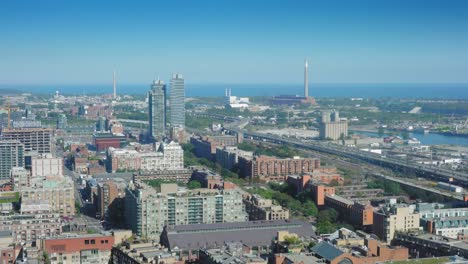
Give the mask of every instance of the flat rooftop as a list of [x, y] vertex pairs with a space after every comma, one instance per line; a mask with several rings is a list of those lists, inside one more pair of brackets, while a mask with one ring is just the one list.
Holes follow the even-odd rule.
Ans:
[[168, 247], [173, 248], [177, 247], [181, 249], [200, 247], [210, 248], [222, 245], [229, 242], [240, 242], [248, 246], [269, 246], [271, 242], [276, 236], [278, 231], [286, 231], [297, 234], [302, 237], [311, 237], [315, 235], [311, 225], [309, 223], [297, 220], [279, 220], [275, 221], [255, 221], [228, 223], [202, 224], [176, 226], [167, 228]]

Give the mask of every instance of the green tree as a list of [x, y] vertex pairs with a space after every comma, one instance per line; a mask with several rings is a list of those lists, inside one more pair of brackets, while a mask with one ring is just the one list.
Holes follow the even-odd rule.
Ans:
[[79, 203], [80, 202], [75, 201], [75, 208], [76, 214], [80, 214], [81, 212], [81, 207]]
[[202, 187], [200, 182], [195, 180], [191, 180], [187, 185], [188, 189], [197, 189]]
[[340, 186], [339, 182], [335, 179], [333, 179], [333, 181], [332, 179], [328, 185], [333, 187]]
[[324, 221], [326, 222], [319, 222], [316, 227], [317, 227], [317, 232], [320, 234], [326, 234], [334, 232], [336, 230], [336, 226], [330, 222], [328, 221]]
[[305, 202], [303, 206], [304, 206], [304, 215], [307, 216], [317, 216], [318, 212], [318, 210], [315, 204], [311, 201], [306, 201], [308, 202]]
[[301, 243], [300, 237], [299, 239], [297, 236], [287, 236], [283, 238], [285, 239], [284, 240], [285, 244], [290, 245], [297, 245]]

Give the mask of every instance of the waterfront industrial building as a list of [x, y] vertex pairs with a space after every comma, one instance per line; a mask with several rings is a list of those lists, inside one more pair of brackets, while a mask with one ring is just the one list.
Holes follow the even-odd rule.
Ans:
[[322, 111], [322, 115], [321, 120], [319, 126], [319, 135], [320, 139], [325, 140], [329, 139], [333, 140], [344, 139], [348, 136], [348, 124], [347, 120], [341, 120], [339, 116], [339, 111], [335, 110], [331, 112], [329, 111]]

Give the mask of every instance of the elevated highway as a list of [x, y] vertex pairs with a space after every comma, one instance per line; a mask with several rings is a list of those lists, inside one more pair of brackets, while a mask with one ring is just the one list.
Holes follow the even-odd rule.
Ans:
[[448, 182], [451, 177], [455, 185], [459, 185], [464, 187], [468, 187], [468, 174], [453, 171], [437, 167], [414, 163], [410, 161], [387, 157], [377, 154], [364, 151], [354, 148], [337, 145], [329, 142], [313, 141], [304, 142], [294, 139], [284, 138], [276, 136], [252, 132], [244, 132], [244, 136], [255, 140], [266, 141], [279, 144], [289, 144], [296, 147], [330, 154], [350, 158], [358, 159], [384, 167], [386, 167], [404, 172], [413, 172], [421, 177], [428, 178], [439, 181]]
[[465, 187], [468, 187], [468, 174], [445, 169], [434, 166], [419, 164], [413, 162], [409, 160], [405, 160], [383, 156], [378, 154], [359, 150], [355, 148], [337, 145], [330, 142], [318, 141], [310, 141], [304, 142], [299, 140], [254, 132], [243, 131], [242, 127], [235, 125], [241, 124], [244, 119], [213, 114], [208, 114], [192, 112], [188, 115], [215, 118], [219, 120], [223, 120], [232, 124], [225, 126], [228, 130], [239, 133], [244, 133], [244, 137], [249, 138], [253, 140], [264, 141], [277, 144], [289, 144], [295, 147], [309, 150], [316, 151], [343, 157], [357, 159], [405, 173], [414, 173], [421, 177], [443, 182], [447, 182], [453, 178], [453, 184]]

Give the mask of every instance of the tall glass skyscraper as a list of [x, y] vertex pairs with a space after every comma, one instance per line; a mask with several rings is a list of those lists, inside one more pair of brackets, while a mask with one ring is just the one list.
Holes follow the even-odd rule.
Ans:
[[149, 135], [155, 139], [161, 139], [165, 135], [166, 123], [166, 85], [160, 80], [154, 80], [152, 86], [151, 84], [151, 89], [148, 93], [149, 111]]
[[182, 74], [173, 74], [170, 85], [171, 85], [170, 89], [170, 122], [172, 127], [185, 127], [185, 93], [184, 80]]

